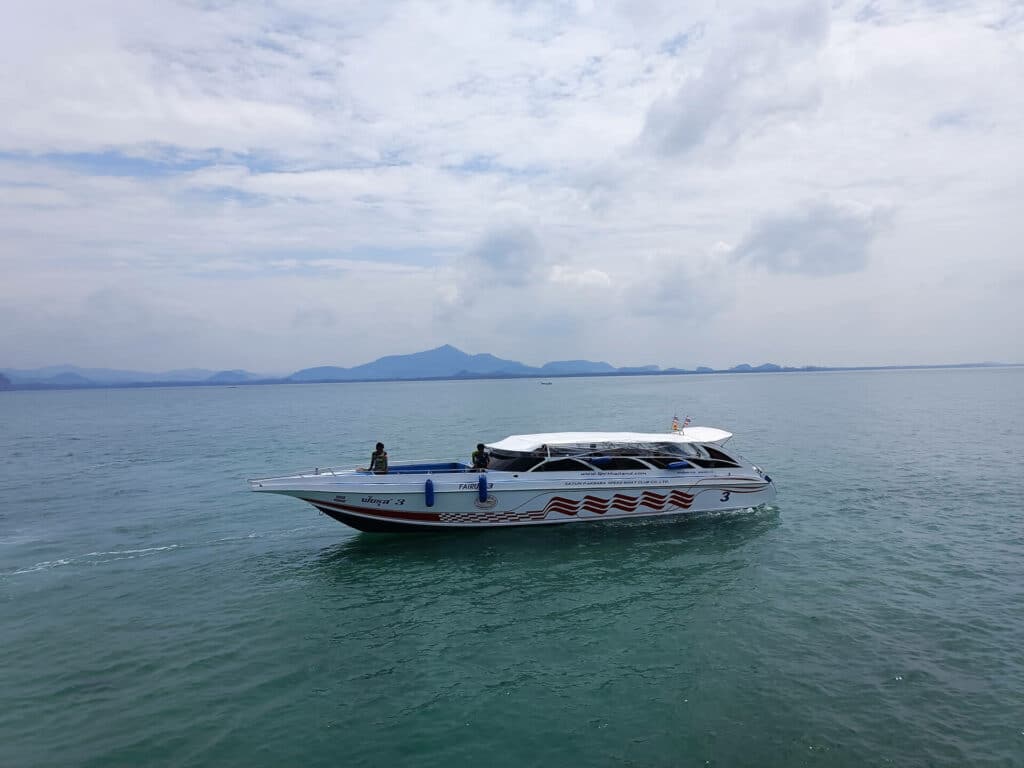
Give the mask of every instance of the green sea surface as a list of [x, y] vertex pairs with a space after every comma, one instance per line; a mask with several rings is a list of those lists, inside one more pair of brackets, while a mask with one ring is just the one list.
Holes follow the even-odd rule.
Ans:
[[[1024, 368], [559, 379], [550, 387], [526, 380], [145, 389], [0, 393], [0, 766], [1024, 766]], [[249, 493], [244, 478], [304, 467], [365, 464], [376, 440], [385, 441], [391, 460], [466, 459], [476, 443], [518, 433], [570, 430], [668, 431], [673, 415], [736, 432], [730, 446], [767, 470], [780, 494], [771, 508], [699, 517], [420, 535], [359, 534], [293, 499]]]

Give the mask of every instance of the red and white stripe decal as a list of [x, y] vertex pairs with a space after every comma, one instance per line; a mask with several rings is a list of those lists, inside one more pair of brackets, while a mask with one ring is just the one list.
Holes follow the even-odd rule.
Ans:
[[662, 511], [669, 507], [689, 509], [693, 502], [695, 496], [678, 490], [674, 490], [667, 494], [661, 494], [650, 491], [643, 491], [639, 497], [616, 493], [611, 499], [588, 495], [582, 500], [569, 499], [558, 496], [551, 499], [545, 506], [544, 512], [556, 512], [566, 515], [574, 516], [584, 511], [602, 515], [612, 510], [630, 513], [636, 512], [639, 507], [646, 507], [653, 511]]
[[[554, 513], [566, 516], [577, 516], [583, 512], [599, 515], [611, 513], [615, 516], [635, 513], [642, 508], [655, 512], [677, 509], [688, 510], [693, 504], [696, 495], [679, 490], [673, 490], [666, 494], [644, 491], [637, 497], [616, 492], [610, 499], [589, 495], [581, 499], [571, 499], [559, 496], [552, 497], [541, 510], [497, 512], [424, 512], [393, 509], [357, 507], [342, 503], [305, 498], [303, 500], [321, 509], [333, 509], [375, 519], [409, 522], [436, 523], [514, 523], [544, 520]], [[734, 489], [714, 488], [698, 488], [697, 493], [729, 491], [733, 493], [756, 493], [764, 488]]]

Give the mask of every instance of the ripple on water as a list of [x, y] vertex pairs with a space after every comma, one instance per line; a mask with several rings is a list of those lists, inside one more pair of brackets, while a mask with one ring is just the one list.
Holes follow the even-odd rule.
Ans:
[[[522, 382], [424, 383], [415, 386], [266, 388], [197, 392], [58, 393], [33, 410], [0, 413], [0, 451], [14, 480], [0, 484], [0, 584], [6, 696], [0, 719], [5, 760], [17, 765], [285, 764], [430, 765], [1021, 765], [1024, 743], [1022, 630], [1024, 539], [1023, 482], [1008, 457], [1024, 454], [1017, 380], [1004, 391], [979, 374], [827, 375], [568, 381], [534, 404]], [[364, 443], [351, 435], [379, 434], [398, 455], [461, 454], [468, 431], [520, 432], [604, 412], [645, 424], [654, 402], [674, 402], [682, 390], [700, 411], [738, 425], [741, 450], [769, 469], [781, 492], [775, 508], [702, 517], [404, 538], [356, 534], [297, 503], [248, 495], [242, 479], [272, 464], [327, 464], [362, 458]], [[68, 433], [75, 434], [75, 487], [41, 476], [38, 468], [57, 466]], [[985, 402], [950, 442], [948, 402]], [[406, 426], [414, 422], [433, 444], [417, 447]], [[390, 434], [377, 422], [384, 411], [404, 425]]]

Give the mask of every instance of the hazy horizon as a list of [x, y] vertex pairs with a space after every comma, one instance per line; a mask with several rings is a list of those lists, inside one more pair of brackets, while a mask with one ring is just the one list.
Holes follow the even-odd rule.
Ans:
[[[235, 367], [216, 367], [186, 366], [170, 369], [144, 369], [138, 366], [129, 366], [122, 368], [106, 366], [84, 365], [68, 362], [55, 363], [31, 368], [0, 365], [0, 372], [7, 370], [35, 370], [58, 369], [134, 371], [149, 374], [199, 371], [212, 374], [239, 370], [268, 377], [286, 377], [302, 370], [324, 367], [352, 368], [373, 363], [383, 357], [392, 357], [390, 353], [384, 353], [371, 360], [364, 360], [348, 366], [340, 366], [331, 362], [318, 363], [288, 370], [246, 369]], [[785, 368], [811, 368], [908, 367], [921, 366], [937, 368], [971, 366], [1018, 366], [1024, 364], [1017, 361], [993, 360], [976, 360], [944, 361], [928, 363], [898, 363], [850, 365], [839, 364], [828, 366], [812, 362], [785, 362], [767, 360], [741, 360], [723, 367], [707, 366], [701, 363], [688, 368], [676, 365], [654, 362], [642, 364], [657, 366], [661, 371], [676, 370], [694, 371], [698, 367], [710, 368], [716, 372], [727, 372], [732, 368], [746, 364], [755, 367], [767, 364], [773, 364]], [[537, 368], [549, 363], [576, 361], [583, 358], [566, 358], [562, 360], [547, 360], [539, 362], [506, 358], [510, 361]], [[620, 365], [611, 360], [591, 360], [586, 362], [605, 362], [617, 368], [628, 368], [633, 366]], [[459, 350], [469, 355], [488, 354], [484, 351], [478, 352]], [[416, 352], [425, 352], [433, 350], [419, 350]]]
[[254, 5], [107, 0], [98, 5], [45, 0], [12, 8], [0, 35], [5, 117], [0, 132], [0, 366], [23, 369], [54, 365], [162, 371], [192, 367], [281, 372], [328, 364], [346, 367], [448, 344], [530, 364], [579, 358], [626, 366], [730, 368], [738, 363], [835, 366], [948, 364], [1024, 360], [1021, 182], [1024, 172], [1024, 14], [1014, 2], [838, 2], [646, 4], [372, 3], [338, 6], [303, 0]]

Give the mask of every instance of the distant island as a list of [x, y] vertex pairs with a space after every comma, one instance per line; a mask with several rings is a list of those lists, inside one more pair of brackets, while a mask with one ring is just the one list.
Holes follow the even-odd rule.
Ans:
[[767, 363], [754, 366], [745, 363], [726, 369], [715, 369], [700, 365], [696, 369], [662, 368], [656, 365], [616, 367], [604, 361], [575, 360], [555, 361], [536, 367], [484, 353], [470, 355], [448, 344], [433, 349], [405, 355], [390, 355], [356, 367], [323, 366], [303, 369], [286, 376], [265, 375], [241, 370], [182, 369], [155, 373], [136, 371], [59, 365], [36, 369], [0, 368], [0, 390], [51, 389], [79, 389], [113, 387], [201, 386], [435, 380], [526, 378], [552, 379], [558, 377], [732, 374], [791, 372], [1002, 367], [1014, 364], [988, 362], [951, 365], [913, 365], [833, 367], [813, 366], [793, 367]]

